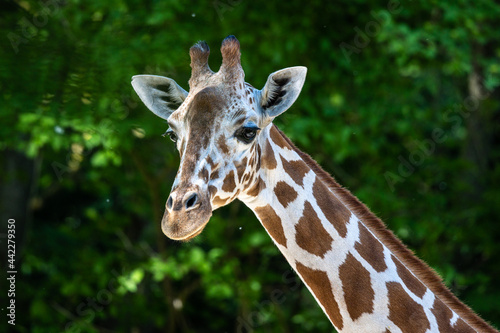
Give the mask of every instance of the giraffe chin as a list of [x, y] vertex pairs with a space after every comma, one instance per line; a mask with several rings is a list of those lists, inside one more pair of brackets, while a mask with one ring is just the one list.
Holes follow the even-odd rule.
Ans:
[[164, 216], [161, 223], [163, 233], [170, 239], [178, 241], [188, 241], [199, 235], [203, 230], [209, 221], [212, 214], [211, 210], [201, 210], [203, 211], [177, 212], [174, 211], [169, 213], [165, 212]]

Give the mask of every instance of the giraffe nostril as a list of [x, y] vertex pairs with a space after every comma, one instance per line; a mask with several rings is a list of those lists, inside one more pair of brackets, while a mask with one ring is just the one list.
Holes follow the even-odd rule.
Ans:
[[167, 201], [167, 207], [168, 209], [172, 209], [173, 201], [172, 196], [169, 196], [168, 200]]
[[192, 193], [187, 199], [185, 202], [185, 206], [186, 210], [190, 209], [190, 208], [194, 207], [194, 206], [198, 201], [198, 197], [196, 193]]

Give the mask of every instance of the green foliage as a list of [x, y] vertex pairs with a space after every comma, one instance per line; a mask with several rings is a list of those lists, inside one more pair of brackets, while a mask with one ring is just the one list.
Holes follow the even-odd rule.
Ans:
[[[500, 7], [494, 0], [468, 1], [309, 1], [222, 1], [186, 3], [179, 1], [96, 1], [7, 1], [0, 20], [0, 145], [2, 165], [16, 165], [20, 175], [6, 174], [3, 191], [11, 190], [9, 180], [19, 176], [30, 197], [11, 205], [28, 205], [28, 223], [18, 231], [25, 239], [18, 251], [17, 332], [230, 332], [252, 328], [256, 332], [332, 332], [330, 324], [306, 288], [302, 286], [251, 211], [238, 202], [217, 211], [201, 236], [188, 243], [171, 242], [162, 235], [159, 224], [179, 160], [175, 148], [159, 136], [167, 129], [164, 122], [146, 110], [131, 88], [130, 77], [139, 73], [170, 76], [185, 88], [190, 74], [188, 48], [198, 40], [206, 40], [212, 48], [211, 68], [220, 66], [219, 42], [230, 33], [239, 38], [247, 82], [262, 88], [269, 73], [288, 66], [303, 65], [308, 67], [307, 83], [294, 107], [275, 121], [281, 129], [380, 216], [396, 234], [434, 268], [456, 294], [486, 319], [499, 326], [500, 252], [497, 208], [500, 204], [499, 97]], [[14, 152], [21, 153], [27, 164], [16, 162]]]

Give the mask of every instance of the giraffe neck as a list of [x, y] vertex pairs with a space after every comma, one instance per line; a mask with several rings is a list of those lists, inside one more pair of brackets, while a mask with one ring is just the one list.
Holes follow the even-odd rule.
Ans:
[[267, 139], [261, 146], [260, 166], [257, 186], [251, 190], [251, 195], [242, 195], [241, 200], [252, 209], [289, 263], [294, 268], [339, 332], [446, 332], [450, 331], [471, 332], [496, 332], [449, 292], [440, 279], [429, 267], [413, 255], [370, 211], [345, 189], [341, 187], [307, 155], [299, 151], [274, 125], [265, 128]]

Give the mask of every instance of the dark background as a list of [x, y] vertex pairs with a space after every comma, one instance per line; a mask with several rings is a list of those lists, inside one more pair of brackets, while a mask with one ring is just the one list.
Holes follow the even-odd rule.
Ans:
[[500, 326], [500, 233], [498, 210], [500, 203], [500, 89], [500, 5], [492, 0], [466, 1], [271, 1], [229, 0], [196, 2], [176, 1], [25, 0], [0, 2], [0, 170], [2, 274], [6, 273], [7, 220], [16, 220], [16, 326], [7, 325], [6, 279], [2, 277], [1, 325], [19, 332], [332, 332], [326, 316], [294, 274], [250, 210], [238, 201], [216, 212], [202, 235], [188, 243], [171, 242], [161, 232], [159, 223], [178, 164], [178, 155], [170, 141], [160, 136], [168, 127], [141, 104], [129, 82], [134, 74], [168, 75], [186, 89], [190, 73], [188, 48], [199, 40], [207, 40], [212, 50], [210, 65], [215, 71], [220, 65], [220, 41], [231, 33], [240, 40], [247, 83], [262, 88], [269, 73], [288, 66], [308, 66], [308, 77], [296, 105], [275, 121], [283, 131], [380, 216], [403, 241], [438, 272], [453, 292], [491, 323]]

